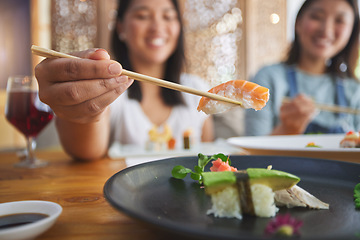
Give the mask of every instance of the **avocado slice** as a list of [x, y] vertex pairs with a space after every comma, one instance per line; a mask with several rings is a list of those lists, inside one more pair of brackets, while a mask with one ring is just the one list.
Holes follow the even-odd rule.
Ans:
[[203, 179], [203, 183], [205, 187], [205, 190], [207, 194], [211, 194], [221, 190], [226, 187], [236, 183], [237, 179], [235, 173], [230, 171], [224, 171], [222, 172], [203, 172], [202, 175]]
[[262, 184], [268, 186], [273, 189], [273, 191], [290, 188], [300, 181], [300, 178], [292, 174], [277, 170], [271, 170], [260, 168], [248, 168], [247, 171], [243, 170], [235, 172], [228, 171], [220, 172], [202, 172], [203, 182], [205, 187], [206, 193], [211, 194], [216, 192], [222, 189], [227, 186], [238, 183], [236, 181], [249, 180], [250, 184]]
[[246, 170], [249, 176], [250, 180], [250, 184], [262, 184], [272, 188], [273, 191], [290, 188], [296, 184], [300, 181], [300, 178], [292, 174], [282, 171], [276, 170], [272, 170], [260, 168], [249, 168]]

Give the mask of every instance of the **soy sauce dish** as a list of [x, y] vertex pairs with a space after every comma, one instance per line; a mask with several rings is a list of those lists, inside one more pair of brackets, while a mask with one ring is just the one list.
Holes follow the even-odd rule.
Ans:
[[40, 235], [49, 229], [55, 222], [61, 213], [63, 208], [58, 204], [53, 202], [45, 201], [15, 201], [17, 202], [0, 203], [0, 240], [24, 240], [33, 239]]

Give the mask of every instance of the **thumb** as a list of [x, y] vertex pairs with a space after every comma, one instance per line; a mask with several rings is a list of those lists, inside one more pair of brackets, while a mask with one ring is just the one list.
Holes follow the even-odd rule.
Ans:
[[90, 52], [87, 57], [88, 58], [94, 60], [110, 60], [110, 56], [108, 52], [104, 49], [94, 49], [94, 51]]

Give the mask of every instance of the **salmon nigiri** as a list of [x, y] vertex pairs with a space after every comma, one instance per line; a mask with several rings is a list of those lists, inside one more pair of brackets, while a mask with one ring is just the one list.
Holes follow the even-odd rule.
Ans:
[[[243, 80], [232, 80], [216, 86], [207, 92], [213, 93], [233, 99], [242, 102], [242, 108], [252, 108], [256, 110], [262, 109], [266, 104], [269, 99], [269, 89], [252, 82], [247, 81]], [[234, 104], [222, 102], [205, 97], [201, 97], [197, 110], [205, 112], [207, 114], [212, 114], [225, 112], [231, 108], [237, 106]]]

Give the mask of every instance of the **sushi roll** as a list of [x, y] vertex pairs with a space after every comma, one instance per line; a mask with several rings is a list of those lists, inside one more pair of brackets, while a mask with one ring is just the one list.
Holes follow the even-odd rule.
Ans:
[[[272, 217], [276, 215], [278, 209], [275, 205], [274, 198], [274, 193], [271, 188], [265, 185], [261, 184], [254, 184], [249, 188], [250, 192], [245, 194], [239, 193], [239, 189], [235, 185], [228, 186], [221, 190], [211, 194], [211, 198], [212, 206], [207, 212], [207, 214], [212, 214], [216, 217], [235, 218], [242, 219], [242, 214], [246, 214], [253, 215], [261, 217]], [[241, 200], [240, 196], [245, 196]], [[251, 198], [246, 197], [251, 195]]]
[[274, 198], [275, 194], [274, 191], [290, 188], [301, 180], [296, 176], [285, 172], [274, 170], [255, 168], [248, 168], [250, 169], [234, 172], [229, 171], [219, 172], [204, 172], [202, 175], [206, 193], [211, 196], [212, 207], [208, 212], [208, 214], [214, 214], [215, 217], [233, 217], [241, 219], [243, 214], [253, 215], [260, 217], [271, 217], [275, 216], [278, 210], [275, 204]]
[[348, 131], [350, 132], [347, 132], [343, 139], [340, 142], [340, 147], [343, 148], [359, 148], [360, 146], [360, 137], [358, 132]]
[[[255, 83], [243, 80], [233, 80], [221, 84], [209, 90], [210, 93], [214, 93], [223, 96], [242, 102], [242, 108], [252, 108], [256, 110], [260, 110], [265, 106], [269, 99], [269, 89], [261, 86]], [[197, 110], [202, 111], [207, 114], [213, 114], [225, 112], [235, 106], [234, 104], [221, 102], [206, 97], [202, 97], [199, 102]]]
[[[210, 196], [212, 205], [206, 214], [212, 214], [216, 217], [234, 218], [241, 219], [244, 214], [262, 217], [274, 217], [278, 211], [278, 207], [285, 206], [289, 208], [296, 207], [305, 207], [313, 209], [329, 209], [329, 204], [321, 201], [303, 189], [296, 185], [300, 180], [300, 178], [292, 174], [283, 171], [273, 170], [271, 165], [266, 168], [249, 168], [245, 170], [239, 170], [230, 166], [231, 162], [229, 158], [223, 154], [218, 154], [208, 157], [199, 153], [198, 165], [194, 166], [195, 171], [180, 165], [175, 166], [172, 170], [173, 177], [179, 179], [184, 179], [189, 173], [193, 180], [197, 180], [202, 184], [206, 194]], [[213, 159], [210, 172], [205, 172], [204, 167]]]

